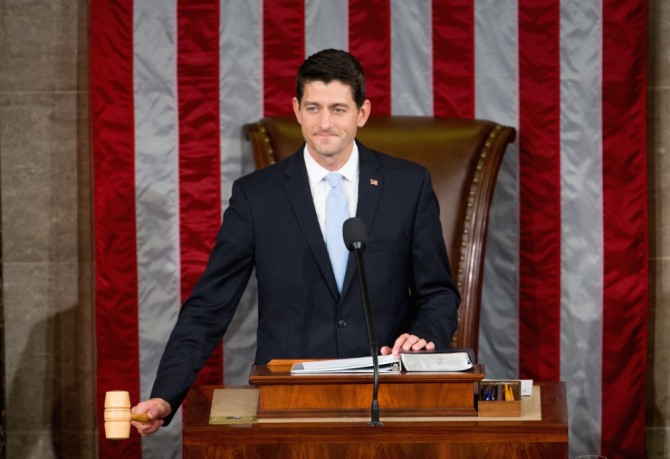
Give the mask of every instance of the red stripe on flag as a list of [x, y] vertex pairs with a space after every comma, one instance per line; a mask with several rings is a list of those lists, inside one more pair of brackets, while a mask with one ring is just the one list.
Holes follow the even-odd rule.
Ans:
[[389, 115], [391, 111], [391, 15], [389, 0], [349, 0], [349, 50], [361, 63], [365, 72], [367, 98], [371, 100], [372, 106], [372, 112], [376, 115]]
[[[189, 295], [204, 269], [221, 221], [219, 110], [219, 0], [180, 0], [177, 7], [178, 35], [177, 77], [179, 108], [180, 251], [181, 265], [181, 292], [183, 301]], [[222, 349], [219, 345], [199, 375], [196, 384], [223, 384]]]
[[92, 0], [90, 7], [91, 22], [90, 37], [90, 72], [93, 144], [94, 177], [96, 286], [97, 392], [100, 458], [141, 457], [141, 444], [139, 435], [133, 430], [130, 440], [121, 442], [105, 440], [103, 426], [103, 411], [105, 392], [112, 390], [128, 390], [133, 403], [139, 402], [140, 386], [139, 376], [137, 275], [135, 224], [134, 131], [133, 93], [133, 0], [122, 0], [111, 2], [104, 0]]
[[287, 0], [264, 0], [263, 5], [263, 63], [264, 111], [265, 116], [288, 115], [293, 114], [291, 101], [295, 94], [295, 81], [297, 69], [305, 59], [305, 37], [304, 25], [305, 21], [304, 2], [298, 2]]
[[602, 407], [602, 453], [611, 459], [617, 458], [644, 457], [645, 433], [645, 399], [647, 347], [648, 263], [647, 155], [646, 132], [647, 5], [645, 1], [616, 1], [606, 0], [603, 5], [603, 156], [604, 260]]
[[473, 118], [475, 110], [474, 85], [474, 7], [473, 0], [432, 0], [433, 55], [433, 93], [434, 115], [442, 117], [456, 117]]
[[561, 223], [560, 178], [560, 100], [559, 3], [554, 0], [520, 0], [519, 5], [519, 54], [520, 198], [520, 251], [519, 322], [520, 377], [541, 380], [558, 380], [560, 376]]

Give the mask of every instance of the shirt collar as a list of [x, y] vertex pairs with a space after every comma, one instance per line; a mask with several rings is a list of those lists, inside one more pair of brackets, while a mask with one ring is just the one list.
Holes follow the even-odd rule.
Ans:
[[350, 182], [356, 184], [358, 180], [359, 164], [359, 151], [356, 142], [354, 142], [352, 152], [346, 163], [337, 171], [330, 171], [324, 168], [315, 161], [309, 153], [307, 149], [307, 145], [304, 146], [303, 155], [306, 166], [309, 179], [310, 187], [314, 187], [319, 182], [323, 180], [326, 175], [332, 172], [337, 172]]

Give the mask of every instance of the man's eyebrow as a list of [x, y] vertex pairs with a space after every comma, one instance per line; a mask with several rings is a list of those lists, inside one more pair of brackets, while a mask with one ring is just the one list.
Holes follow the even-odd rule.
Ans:
[[[345, 102], [333, 102], [335, 103], [328, 104], [327, 107], [331, 108], [338, 107], [344, 107], [345, 109], [349, 105]], [[323, 104], [319, 102], [314, 101], [304, 100], [304, 105], [322, 106]]]

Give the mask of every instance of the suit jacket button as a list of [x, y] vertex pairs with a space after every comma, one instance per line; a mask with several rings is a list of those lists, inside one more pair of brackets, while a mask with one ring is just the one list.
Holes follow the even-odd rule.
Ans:
[[338, 322], [338, 326], [339, 328], [343, 328], [347, 325], [345, 320], [339, 320]]

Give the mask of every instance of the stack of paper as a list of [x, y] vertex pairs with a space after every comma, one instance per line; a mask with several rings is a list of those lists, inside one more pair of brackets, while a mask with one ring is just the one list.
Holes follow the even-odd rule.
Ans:
[[472, 368], [473, 364], [472, 360], [468, 352], [462, 351], [456, 352], [445, 352], [447, 353], [433, 352], [403, 353], [401, 355], [402, 363], [405, 369], [410, 372], [453, 372], [464, 371]]
[[[336, 359], [315, 361], [311, 361], [294, 364], [291, 369], [291, 374], [308, 374], [331, 373], [342, 373], [373, 372], [373, 367], [372, 356], [365, 357], [342, 359]], [[392, 372], [399, 373], [401, 369], [400, 359], [392, 355], [378, 356], [379, 371], [386, 373]]]
[[[454, 352], [417, 352], [401, 353], [399, 358], [392, 355], [386, 355], [378, 356], [378, 360], [380, 372], [387, 373], [399, 373], [402, 367], [409, 372], [455, 372], [468, 370], [473, 367], [473, 362], [468, 352], [464, 351], [456, 351]], [[291, 374], [308, 374], [373, 372], [372, 356], [355, 358], [308, 361], [294, 364], [291, 369]]]

